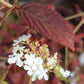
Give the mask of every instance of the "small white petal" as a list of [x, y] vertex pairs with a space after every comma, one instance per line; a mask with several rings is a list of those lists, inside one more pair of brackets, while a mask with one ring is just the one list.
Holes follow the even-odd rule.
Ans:
[[16, 65], [20, 67], [24, 66], [23, 65], [23, 61], [20, 59], [19, 58], [16, 62]]
[[42, 72], [43, 70], [43, 66], [41, 65], [40, 64], [39, 68]]
[[32, 70], [30, 70], [26, 73], [31, 76], [33, 75], [33, 74]]
[[30, 57], [34, 58], [35, 56], [35, 54], [30, 54]]
[[14, 55], [8, 55], [9, 59], [10, 58], [14, 57]]
[[44, 73], [45, 71], [45, 73], [49, 71], [46, 69], [45, 69]]
[[17, 55], [19, 58], [23, 56], [23, 53], [19, 53], [21, 54], [17, 54]]
[[37, 70], [37, 66], [33, 65], [32, 68], [32, 70], [35, 70], [33, 71]]
[[24, 69], [27, 70], [29, 70], [29, 66], [25, 65], [24, 64]]
[[44, 79], [47, 80], [48, 80], [48, 75], [46, 74], [44, 74]]
[[24, 57], [27, 59], [29, 58], [29, 55], [27, 54], [26, 53]]
[[38, 77], [41, 73], [41, 71], [40, 70], [36, 70], [35, 73]]
[[16, 61], [16, 57], [12, 57], [14, 58], [8, 58], [8, 63], [11, 64], [15, 63]]
[[13, 40], [14, 44], [13, 42], [13, 46], [17, 45], [18, 44], [22, 41], [26, 41], [26, 38], [30, 38], [31, 36], [29, 33], [27, 36], [24, 34], [17, 39], [19, 40]]
[[27, 37], [30, 38], [31, 36], [31, 34], [28, 34]]
[[61, 67], [59, 71], [61, 72], [59, 73], [64, 73], [64, 69], [62, 68]]
[[40, 74], [38, 77], [39, 81], [40, 80], [43, 78], [43, 74]]
[[35, 73], [32, 77], [32, 81], [35, 81], [36, 79]]

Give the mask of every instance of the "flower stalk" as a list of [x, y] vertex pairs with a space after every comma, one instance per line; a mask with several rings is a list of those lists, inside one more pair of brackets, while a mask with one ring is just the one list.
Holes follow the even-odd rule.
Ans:
[[0, 0], [0, 4], [1, 3], [6, 6], [10, 8], [13, 8], [13, 5], [3, 0]]
[[65, 17], [65, 20], [69, 20], [79, 17], [84, 15], [84, 12], [77, 14], [67, 17]]
[[32, 84], [31, 78], [32, 78], [30, 75], [29, 80], [29, 84]]

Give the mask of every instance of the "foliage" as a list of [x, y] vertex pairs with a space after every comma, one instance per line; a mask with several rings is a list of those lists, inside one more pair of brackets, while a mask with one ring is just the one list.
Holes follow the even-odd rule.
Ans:
[[[74, 19], [75, 20], [66, 21], [64, 17], [67, 16], [69, 16], [77, 13], [81, 13], [80, 6], [84, 11], [84, 9], [82, 5], [80, 5], [82, 0], [80, 0], [78, 4], [79, 4], [80, 7], [78, 7], [78, 5], [75, 5], [75, 11], [73, 5], [75, 2], [71, 0], [69, 0], [69, 2], [73, 2], [73, 4], [71, 4], [64, 0], [64, 4], [66, 2], [68, 4], [63, 5], [63, 4], [55, 5], [58, 3], [60, 3], [59, 0], [39, 0], [40, 4], [34, 1], [34, 3], [27, 3], [20, 6], [19, 7], [20, 3], [19, 3], [16, 5], [14, 5], [14, 9], [10, 8], [9, 12], [8, 9], [8, 8], [2, 4], [0, 4], [0, 20], [1, 18], [0, 25], [1, 23], [0, 30], [0, 56], [2, 56], [5, 58], [6, 58], [5, 62], [6, 64], [8, 54], [10, 54], [12, 51], [12, 41], [18, 37], [23, 34], [27, 34], [31, 33], [33, 37], [39, 40], [41, 40], [41, 44], [46, 43], [49, 47], [50, 53], [53, 57], [52, 53], [53, 54], [56, 52], [58, 52], [58, 57], [61, 62], [62, 65], [64, 65], [64, 62], [60, 60], [65, 57], [62, 55], [65, 55], [61, 53], [61, 50], [66, 46], [73, 50], [73, 51], [75, 50], [74, 47], [75, 43], [79, 44], [79, 40], [83, 38], [84, 38], [84, 29], [83, 22], [78, 32], [77, 31], [75, 36], [73, 33], [74, 29], [76, 29], [75, 27], [79, 21], [82, 22], [84, 21], [84, 16], [80, 18]], [[24, 84], [25, 81], [22, 77], [25, 79], [25, 71], [24, 71], [18, 67], [14, 65], [9, 65], [7, 68], [9, 72], [6, 78], [6, 81], [10, 81], [11, 84]], [[52, 77], [54, 78], [51, 81], [52, 84], [54, 84], [56, 81], [59, 84], [60, 81], [56, 78]], [[61, 80], [69, 81], [71, 80], [67, 80], [61, 76], [57, 77]], [[2, 84], [6, 84], [6, 82], [5, 81], [0, 79], [0, 83]], [[47, 3], [45, 2], [50, 2], [50, 5], [49, 3], [48, 3], [44, 5], [40, 3], [45, 3]], [[75, 66], [78, 61], [75, 61], [74, 65], [71, 67]], [[39, 82], [40, 81], [36, 80], [36, 84], [38, 84]], [[17, 76], [19, 79], [14, 78]], [[51, 4], [52, 2], [53, 4], [52, 6]], [[41, 84], [41, 80], [40, 82], [40, 84]], [[5, 77], [4, 75], [3, 77]], [[53, 82], [54, 80], [55, 82]], [[21, 3], [22, 5], [22, 2]], [[77, 49], [77, 46], [76, 47]], [[6, 70], [6, 67], [5, 68]], [[4, 73], [5, 75], [5, 72]]]

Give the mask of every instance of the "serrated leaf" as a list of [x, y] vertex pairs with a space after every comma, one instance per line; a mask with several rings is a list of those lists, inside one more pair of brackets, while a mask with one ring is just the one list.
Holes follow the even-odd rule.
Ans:
[[22, 21], [27, 25], [41, 34], [45, 37], [59, 43], [60, 44], [65, 45], [63, 46], [67, 46], [73, 50], [74, 50], [74, 34], [72, 33], [73, 31], [71, 27], [70, 29], [68, 22], [59, 14], [55, 11], [49, 8], [48, 7], [38, 3], [28, 3], [23, 5], [18, 9], [16, 9], [19, 13], [21, 20]]

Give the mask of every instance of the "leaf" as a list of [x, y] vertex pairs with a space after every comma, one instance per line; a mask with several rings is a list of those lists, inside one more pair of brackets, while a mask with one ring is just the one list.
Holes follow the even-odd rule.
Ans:
[[14, 83], [12, 84], [26, 84], [24, 83], [23, 83], [25, 79], [25, 74], [23, 70], [15, 73], [16, 72], [14, 72], [10, 70], [7, 77], [8, 81], [9, 80], [13, 82], [10, 84]]
[[68, 22], [59, 14], [55, 11], [41, 4], [37, 3], [28, 3], [23, 5], [19, 8], [16, 8], [16, 9], [19, 13], [21, 20], [22, 21], [23, 21], [25, 25], [27, 25], [31, 28], [35, 30], [39, 33], [43, 35], [45, 37], [59, 43], [60, 44], [65, 45], [63, 46], [67, 46], [73, 50], [74, 50], [74, 36], [72, 28], [70, 28]]
[[15, 34], [18, 36], [19, 36], [24, 33], [27, 32], [28, 28], [27, 29], [24, 25], [20, 24], [12, 23], [8, 25], [8, 28], [12, 30], [14, 30]]
[[[60, 45], [54, 41], [49, 41], [48, 39], [46, 43], [48, 44], [48, 45], [50, 49], [52, 55], [54, 55], [55, 52], [59, 52], [60, 50], [61, 49], [62, 49], [61, 45]], [[52, 45], [53, 45], [53, 46], [52, 47]]]
[[[2, 36], [1, 40], [2, 38], [1, 45], [8, 44], [12, 42], [13, 38], [9, 33], [10, 32], [5, 31], [7, 30], [1, 29], [0, 32], [1, 37]], [[10, 39], [9, 40], [9, 38], [10, 38]]]
[[45, 4], [48, 5], [46, 6], [52, 10], [55, 10], [55, 6], [49, 3]]
[[51, 82], [51, 84], [59, 84], [59, 80], [57, 78], [53, 78]]
[[75, 42], [77, 42], [81, 39], [84, 38], [84, 34], [82, 33], [78, 33], [75, 37]]

